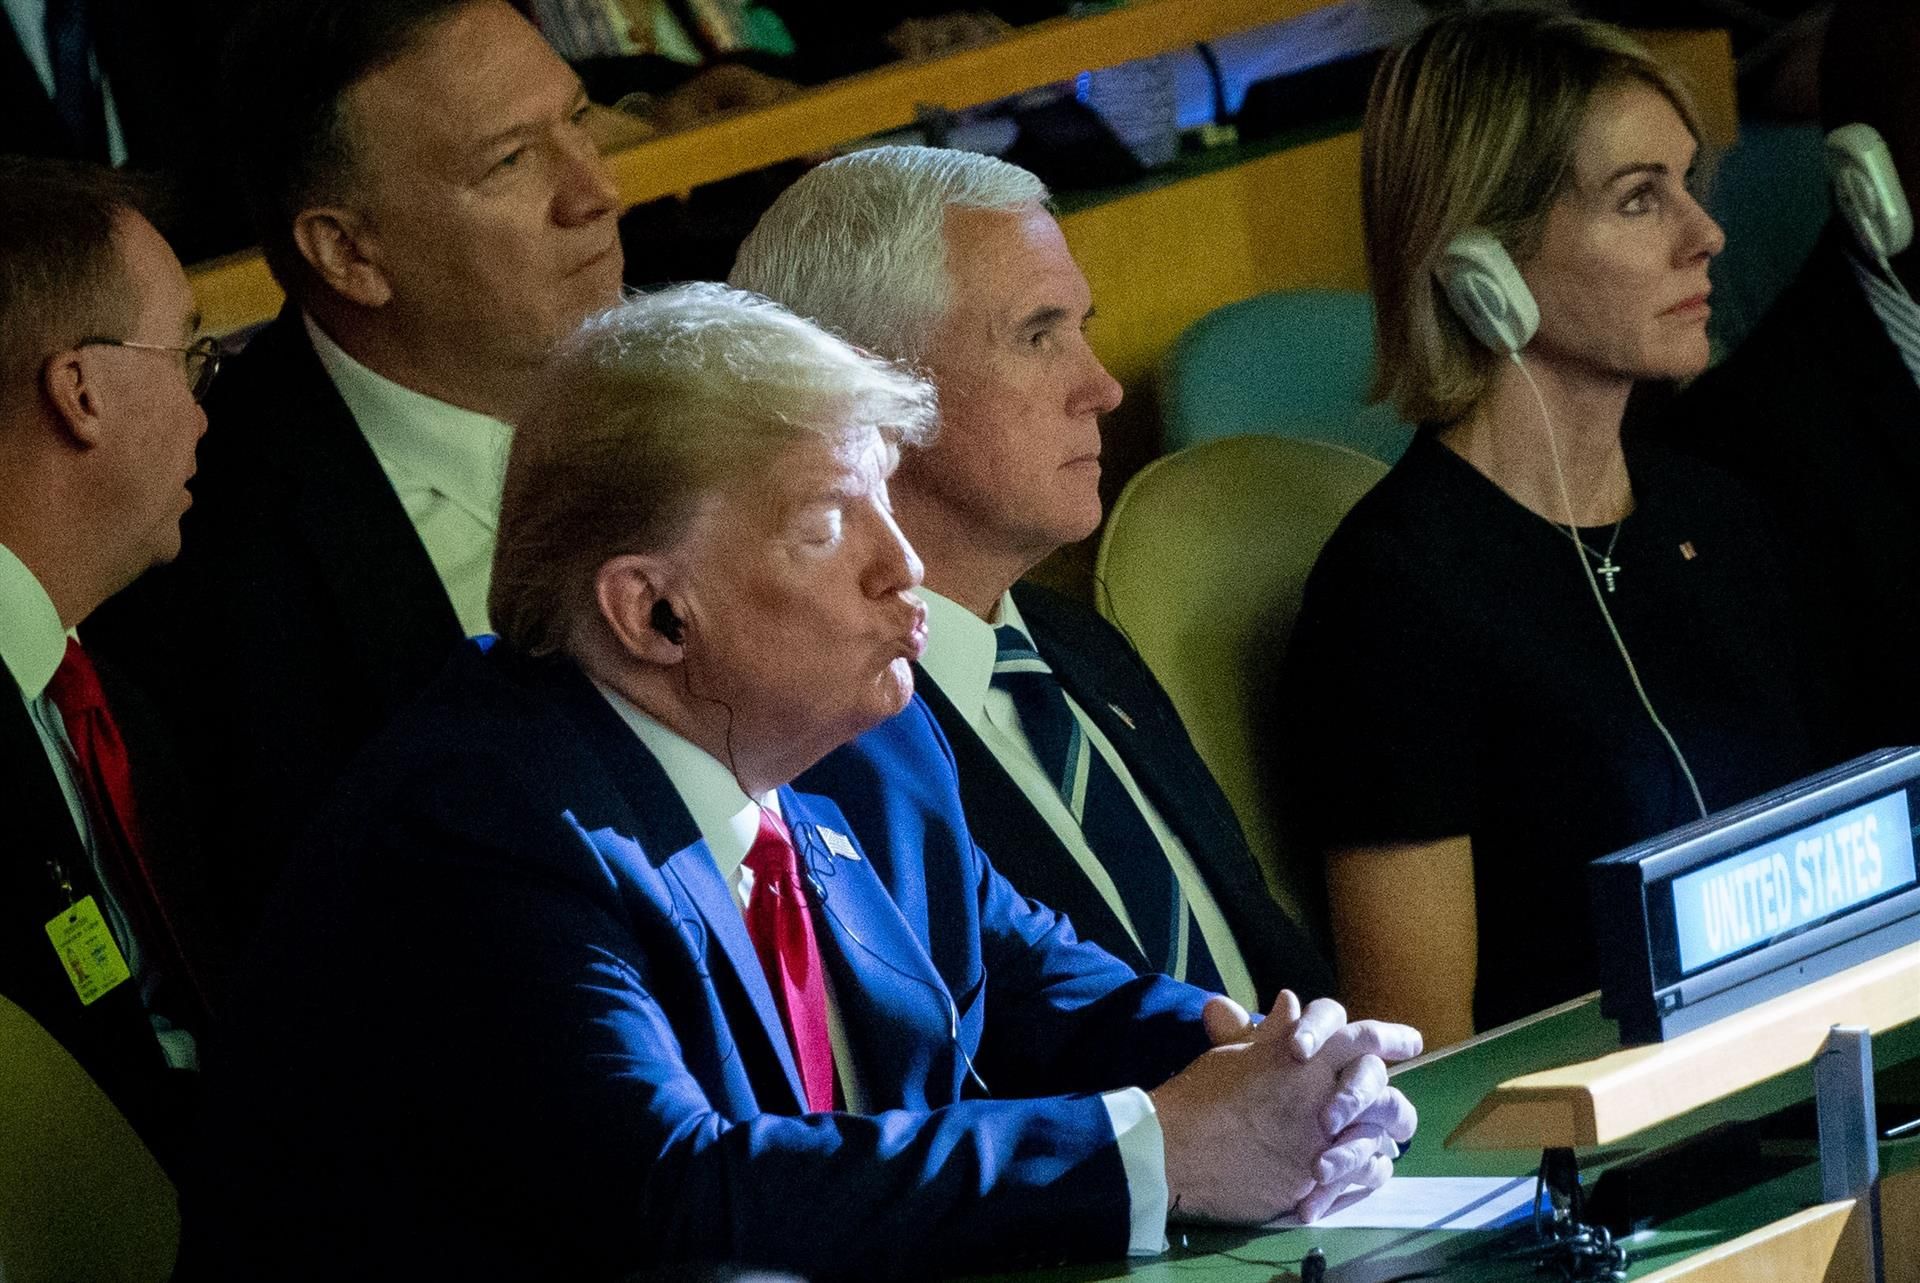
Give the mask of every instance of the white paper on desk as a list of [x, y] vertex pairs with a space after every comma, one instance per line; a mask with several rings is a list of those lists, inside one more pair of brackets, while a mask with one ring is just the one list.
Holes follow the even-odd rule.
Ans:
[[[1504, 1227], [1530, 1215], [1536, 1187], [1535, 1174], [1516, 1177], [1434, 1177], [1396, 1176], [1370, 1195], [1356, 1188], [1336, 1201], [1332, 1210], [1308, 1228], [1356, 1228], [1472, 1230]], [[1299, 1218], [1289, 1215], [1269, 1223], [1266, 1229], [1302, 1228]]]

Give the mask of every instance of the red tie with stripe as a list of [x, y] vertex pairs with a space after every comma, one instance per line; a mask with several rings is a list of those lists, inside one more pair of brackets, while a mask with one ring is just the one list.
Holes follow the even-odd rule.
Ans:
[[61, 716], [77, 761], [79, 782], [92, 823], [97, 851], [111, 889], [146, 958], [145, 965], [174, 980], [204, 1006], [204, 992], [188, 964], [176, 928], [155, 886], [133, 789], [129, 757], [118, 726], [112, 716], [94, 666], [78, 642], [69, 637], [66, 653], [46, 691]]
[[834, 1109], [835, 1073], [827, 1020], [825, 974], [809, 910], [806, 882], [800, 872], [796, 851], [785, 825], [773, 811], [762, 809], [758, 834], [743, 862], [755, 878], [745, 914], [746, 925], [781, 1014], [810, 1112], [825, 1112]]

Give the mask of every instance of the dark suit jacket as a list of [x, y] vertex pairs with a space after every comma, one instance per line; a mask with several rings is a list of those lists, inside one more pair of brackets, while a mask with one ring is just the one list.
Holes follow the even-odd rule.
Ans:
[[[167, 175], [181, 207], [156, 219], [186, 261], [239, 247], [248, 240], [238, 186], [224, 166], [215, 90], [219, 47], [234, 0], [88, 0], [96, 56], [110, 84], [126, 147], [128, 168]], [[0, 153], [83, 158], [61, 122], [10, 21], [0, 14]]]
[[[1125, 637], [1091, 610], [1043, 587], [1024, 583], [1014, 586], [1015, 601], [1040, 653], [1065, 687], [1114, 745], [1141, 788], [1191, 854], [1233, 931], [1265, 1010], [1281, 987], [1291, 988], [1306, 1000], [1332, 993], [1333, 976], [1315, 946], [1270, 895], [1229, 804], [1197, 753], [1170, 699]], [[954, 748], [969, 825], [1001, 870], [1022, 890], [1070, 917], [1080, 933], [1144, 973], [1148, 964], [1128, 933], [1042, 816], [924, 669], [916, 668], [916, 683]]]
[[[208, 1092], [215, 1112], [204, 1180], [186, 1203], [191, 1266], [232, 1277], [599, 1277], [672, 1262], [707, 1260], [787, 1268], [810, 1278], [918, 1276], [1022, 1259], [1121, 1254], [1129, 1220], [1123, 1170], [1103, 1103], [1090, 1092], [1161, 1082], [1204, 1048], [1199, 991], [1161, 978], [1138, 978], [1007, 885], [970, 841], [938, 729], [918, 705], [850, 749], [871, 788], [836, 800], [785, 788], [780, 803], [817, 887], [815, 923], [870, 1114], [805, 1117], [790, 1053], [739, 909], [688, 812], [654, 758], [571, 662], [525, 658], [463, 646], [444, 674], [359, 762], [281, 888], [232, 1025], [232, 1054]], [[822, 832], [889, 835], [852, 859], [830, 854]], [[969, 1091], [969, 1059], [995, 1096]]]
[[1825, 643], [1821, 665], [1838, 684], [1843, 719], [1834, 760], [1872, 747], [1920, 742], [1920, 537], [1920, 390], [1860, 288], [1845, 254], [1847, 231], [1835, 223], [1797, 278], [1741, 347], [1681, 396], [1666, 425], [1676, 442], [1753, 483], [1772, 509], [1794, 561], [1785, 567], [1801, 583], [1816, 644]]
[[[125, 982], [85, 1007], [80, 1003], [48, 937], [45, 925], [68, 905], [47, 864], [56, 860], [80, 896], [93, 895], [104, 910], [104, 899], [59, 782], [12, 676], [0, 666], [0, 781], [5, 781], [4, 836], [0, 838], [0, 990], [48, 1030], [80, 1063], [127, 1117], [162, 1164], [177, 1171], [197, 1096], [197, 1074], [169, 1070], [134, 980]], [[171, 913], [207, 983], [216, 990], [224, 975], [219, 941], [199, 915], [205, 909], [190, 824], [178, 801], [178, 778], [149, 711], [108, 665], [96, 665], [128, 752], [151, 867]], [[168, 1014], [206, 1044], [210, 1020], [190, 989], [173, 989]]]
[[214, 388], [179, 559], [150, 573], [96, 614], [87, 627], [90, 643], [128, 668], [159, 705], [187, 759], [225, 917], [240, 941], [251, 931], [290, 845], [353, 755], [437, 671], [462, 635], [454, 611], [400, 501], [312, 349], [297, 312], [290, 308], [252, 341]]

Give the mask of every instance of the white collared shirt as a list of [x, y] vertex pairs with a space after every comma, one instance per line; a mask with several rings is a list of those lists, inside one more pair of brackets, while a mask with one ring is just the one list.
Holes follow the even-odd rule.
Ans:
[[[33, 572], [6, 545], [0, 545], [0, 657], [15, 681], [66, 802], [73, 824], [105, 901], [100, 907], [144, 1000], [150, 1000], [151, 973], [145, 970], [139, 943], [131, 929], [114, 882], [103, 865], [80, 783], [78, 761], [61, 715], [47, 691], [65, 656], [70, 631], [62, 627], [56, 607]], [[197, 1069], [197, 1046], [191, 1033], [150, 1012], [150, 1019], [170, 1067]], [[41, 858], [52, 853], [27, 853], [24, 858]]]
[[18, 687], [66, 800], [76, 830], [90, 854], [95, 848], [90, 821], [75, 773], [76, 761], [61, 715], [46, 692], [64, 658], [70, 633], [60, 623], [56, 607], [32, 571], [9, 549], [0, 544], [0, 655]]
[[1876, 264], [1868, 264], [1850, 251], [1848, 257], [1870, 305], [1912, 376], [1920, 385], [1920, 309], [1911, 297], [1882, 275]]
[[[718, 868], [744, 911], [752, 889], [752, 872], [742, 864], [758, 832], [762, 808], [780, 814], [778, 792], [772, 790], [758, 800], [748, 797], [726, 765], [665, 726], [606, 685], [596, 682], [597, 688], [656, 759], [692, 817]], [[1150, 1097], [1141, 1089], [1131, 1088], [1102, 1095], [1117, 1141], [1130, 1199], [1130, 1254], [1151, 1255], [1164, 1251], [1168, 1200], [1164, 1166], [1164, 1141]], [[868, 1112], [853, 1067], [837, 996], [828, 970], [827, 1000], [830, 1035], [841, 1088], [850, 1113]]]
[[[919, 592], [929, 608], [928, 646], [921, 664], [1048, 824], [1138, 946], [1138, 937], [1117, 887], [1036, 756], [1023, 730], [1011, 695], [991, 685], [997, 649], [994, 626], [953, 601], [923, 588]], [[1252, 1012], [1259, 1000], [1247, 967], [1224, 916], [1189, 852], [1144, 794], [1108, 738], [1063, 685], [1062, 693], [1089, 741], [1116, 774], [1162, 847], [1230, 997]], [[997, 624], [1013, 626], [1033, 641], [1010, 593], [1002, 595], [996, 610]]]
[[315, 352], [375, 455], [420, 538], [453, 607], [463, 632], [470, 636], [488, 632], [487, 599], [505, 466], [513, 435], [510, 424], [415, 392], [367, 368], [339, 347], [310, 316], [302, 316]]
[[[47, 0], [0, 0], [15, 30], [21, 50], [37, 75], [46, 94], [51, 98], [55, 90], [53, 65], [45, 29]], [[89, 49], [89, 60], [94, 79], [101, 89], [110, 163], [115, 166], [125, 165], [128, 156], [111, 84], [98, 63], [97, 50]]]

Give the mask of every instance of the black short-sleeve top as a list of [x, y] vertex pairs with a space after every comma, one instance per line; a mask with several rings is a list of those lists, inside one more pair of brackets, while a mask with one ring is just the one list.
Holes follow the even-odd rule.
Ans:
[[1735, 804], [1815, 769], [1796, 622], [1766, 524], [1735, 482], [1650, 442], [1629, 442], [1627, 463], [1637, 502], [1622, 526], [1580, 530], [1592, 553], [1512, 498], [1428, 430], [1337, 528], [1310, 576], [1283, 666], [1274, 721], [1289, 830], [1313, 851], [1469, 835], [1473, 845], [1479, 933], [1475, 1020], [1484, 1029], [1596, 988], [1584, 865], [1595, 858], [1698, 816], [1684, 777], [1640, 701], [1578, 559], [1612, 550], [1616, 588], [1599, 587], [1653, 706], [1686, 757], [1710, 811]]

